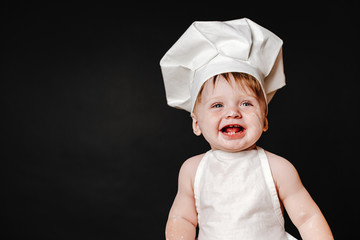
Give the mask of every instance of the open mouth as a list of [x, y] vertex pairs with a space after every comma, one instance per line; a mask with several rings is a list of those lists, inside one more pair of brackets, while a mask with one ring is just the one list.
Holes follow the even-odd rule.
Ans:
[[245, 129], [240, 125], [226, 125], [228, 126], [224, 126], [221, 130], [221, 132], [226, 134], [229, 135], [234, 135], [238, 133], [242, 133]]

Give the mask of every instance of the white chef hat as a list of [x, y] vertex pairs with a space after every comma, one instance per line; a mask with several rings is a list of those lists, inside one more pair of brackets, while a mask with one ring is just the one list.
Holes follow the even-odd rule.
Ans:
[[199, 91], [204, 82], [215, 75], [228, 72], [241, 72], [249, 74], [255, 77], [260, 82], [267, 104], [271, 99], [277, 90], [285, 85], [285, 77], [283, 69], [282, 50], [282, 40], [273, 33], [250, 20], [246, 18], [241, 19], [223, 22], [213, 21], [202, 21], [194, 22], [167, 52], [160, 61], [161, 68], [165, 86], [167, 101], [170, 106], [186, 110], [192, 112]]

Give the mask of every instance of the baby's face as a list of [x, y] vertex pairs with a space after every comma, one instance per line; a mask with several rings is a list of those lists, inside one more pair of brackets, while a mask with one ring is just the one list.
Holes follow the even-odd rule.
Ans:
[[204, 138], [208, 141], [213, 150], [221, 150], [231, 152], [235, 152], [253, 148], [263, 132], [267, 130], [267, 122], [264, 104], [260, 102], [256, 96], [247, 88], [244, 89], [232, 79], [231, 86], [225, 79], [221, 75], [214, 86], [212, 81], [206, 81], [202, 94], [201, 100], [195, 107], [193, 115], [193, 130], [196, 135], [203, 134]]

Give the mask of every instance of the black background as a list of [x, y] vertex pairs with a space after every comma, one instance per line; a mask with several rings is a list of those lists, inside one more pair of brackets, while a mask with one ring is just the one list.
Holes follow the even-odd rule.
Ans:
[[[357, 232], [359, 209], [358, 163], [359, 109], [358, 79], [359, 60], [359, 28], [354, 6], [331, 4], [314, 6], [296, 3], [286, 6], [222, 3], [198, 5], [177, 1], [159, 5], [138, 3], [122, 6], [112, 6], [104, 4], [80, 6], [48, 5], [36, 6], [28, 4], [17, 7], [6, 5], [2, 10], [1, 31], [2, 41], [1, 100], [3, 105], [2, 124], [2, 216], [5, 221], [3, 234], [9, 239], [23, 239], [31, 236], [37, 239], [163, 239], [167, 216], [177, 189], [177, 175], [182, 162], [192, 156], [209, 150], [206, 142], [192, 133], [191, 120], [187, 112], [170, 108], [166, 104], [164, 89], [159, 64], [160, 59], [194, 20], [229, 20], [246, 17], [269, 29], [284, 40], [283, 51], [287, 86], [278, 91], [269, 107], [269, 131], [262, 136], [259, 145], [290, 160], [298, 170], [304, 184], [322, 210], [330, 225], [336, 239], [347, 239]], [[295, 236], [300, 236], [288, 219], [286, 229]]]

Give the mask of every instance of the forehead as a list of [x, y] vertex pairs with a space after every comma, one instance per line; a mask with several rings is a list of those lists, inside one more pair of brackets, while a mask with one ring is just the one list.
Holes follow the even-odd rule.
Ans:
[[215, 95], [220, 95], [224, 94], [226, 95], [231, 93], [234, 94], [255, 96], [255, 93], [244, 83], [239, 82], [241, 81], [236, 81], [232, 75], [228, 80], [223, 75], [219, 75], [216, 79], [212, 78], [211, 78], [204, 83], [204, 87], [202, 93], [202, 94], [204, 98], [208, 97], [212, 97]]

